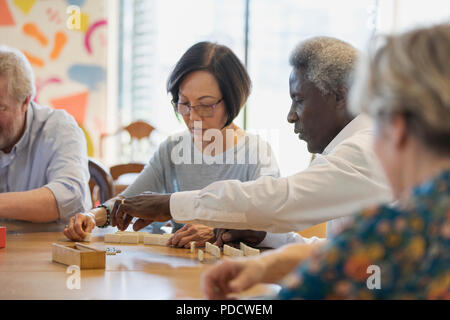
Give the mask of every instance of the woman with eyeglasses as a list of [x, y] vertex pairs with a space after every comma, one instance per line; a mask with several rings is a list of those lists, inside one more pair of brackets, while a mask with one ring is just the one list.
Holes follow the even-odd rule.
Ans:
[[[177, 115], [183, 119], [188, 129], [186, 132], [171, 137], [161, 144], [149, 163], [134, 182], [123, 193], [88, 212], [75, 214], [63, 232], [71, 240], [82, 240], [96, 226], [103, 227], [109, 225], [108, 211], [112, 210], [116, 199], [123, 197], [131, 197], [145, 192], [168, 193], [201, 189], [216, 181], [234, 179], [245, 181], [253, 180], [263, 175], [279, 176], [278, 167], [270, 146], [256, 135], [250, 134], [241, 129], [233, 122], [249, 96], [251, 88], [251, 81], [244, 67], [237, 57], [228, 47], [208, 42], [200, 42], [188, 49], [177, 63], [168, 80], [167, 91], [172, 95], [172, 104]], [[198, 225], [185, 225], [170, 239], [168, 244], [179, 247], [188, 247], [193, 240], [201, 247], [206, 241], [215, 242], [214, 228]], [[262, 242], [266, 236], [266, 232], [250, 231], [251, 245], [262, 244], [267, 247], [277, 246]], [[153, 221], [140, 221], [134, 225], [134, 230], [139, 230]], [[287, 234], [286, 241], [294, 241], [296, 234]]]

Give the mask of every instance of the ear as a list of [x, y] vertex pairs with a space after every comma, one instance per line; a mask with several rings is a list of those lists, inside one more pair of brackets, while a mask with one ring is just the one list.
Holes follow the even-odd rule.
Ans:
[[26, 112], [31, 101], [31, 96], [28, 96], [23, 103], [21, 107], [22, 114], [23, 113], [25, 113]]
[[403, 149], [406, 145], [408, 141], [408, 137], [407, 124], [405, 119], [403, 115], [399, 114], [397, 114], [392, 117], [389, 130], [390, 132], [390, 138], [393, 142], [396, 148], [401, 149]]
[[335, 93], [336, 101], [336, 108], [339, 109], [345, 109], [347, 104], [348, 88], [341, 85]]

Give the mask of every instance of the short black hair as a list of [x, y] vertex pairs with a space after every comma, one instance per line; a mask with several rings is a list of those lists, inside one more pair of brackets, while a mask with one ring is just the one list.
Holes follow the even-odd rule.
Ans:
[[239, 112], [247, 100], [251, 90], [251, 80], [244, 66], [236, 55], [227, 47], [216, 43], [206, 42], [199, 42], [190, 47], [183, 55], [177, 63], [167, 82], [167, 92], [170, 92], [172, 96], [172, 103], [176, 112], [176, 104], [178, 100], [179, 89], [180, 85], [187, 75], [192, 72], [202, 70], [210, 72], [215, 78], [221, 90], [226, 109], [227, 119], [225, 126], [228, 126], [237, 116]]

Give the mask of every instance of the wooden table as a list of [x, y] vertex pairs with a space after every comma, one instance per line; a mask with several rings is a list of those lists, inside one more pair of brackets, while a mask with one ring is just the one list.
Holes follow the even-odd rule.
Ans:
[[[81, 289], [68, 289], [66, 283], [71, 275], [67, 273], [67, 266], [52, 261], [52, 243], [70, 244], [61, 232], [24, 232], [15, 230], [13, 225], [8, 230], [6, 248], [0, 249], [0, 299], [155, 299], [205, 299], [200, 286], [201, 275], [214, 261], [212, 256], [204, 263], [198, 262], [196, 254], [191, 254], [189, 249], [184, 249], [145, 245], [107, 244], [103, 243], [103, 233], [115, 233], [116, 228], [100, 229], [96, 228], [93, 233], [92, 246], [98, 248], [113, 247], [122, 250], [121, 254], [106, 256], [106, 270], [81, 270]], [[280, 286], [276, 285], [259, 285], [239, 296], [245, 298], [263, 296], [276, 293]]]

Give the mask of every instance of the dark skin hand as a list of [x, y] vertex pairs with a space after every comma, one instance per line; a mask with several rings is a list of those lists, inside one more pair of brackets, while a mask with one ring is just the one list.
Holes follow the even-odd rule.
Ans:
[[170, 210], [170, 194], [159, 194], [146, 192], [137, 196], [115, 201], [111, 214], [111, 226], [117, 226], [121, 231], [126, 230], [134, 217], [140, 218], [133, 224], [133, 229], [137, 231], [153, 222], [163, 222], [171, 219]]
[[[149, 192], [145, 192], [137, 196], [124, 199], [120, 199], [115, 201], [111, 214], [111, 226], [117, 226], [121, 231], [126, 230], [134, 217], [140, 218], [133, 225], [134, 231], [137, 231], [153, 222], [158, 221], [163, 222], [171, 219], [170, 210], [170, 194], [158, 194]], [[220, 248], [225, 244], [238, 248], [241, 241], [251, 246], [257, 246], [266, 236], [266, 231], [216, 229], [216, 243]]]
[[237, 248], [241, 247], [240, 246], [240, 241], [250, 246], [256, 246], [261, 243], [264, 239], [266, 235], [266, 231], [242, 230], [216, 229], [215, 229], [216, 239], [216, 245], [222, 248], [224, 244]]

